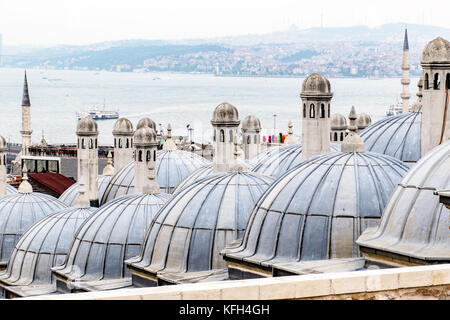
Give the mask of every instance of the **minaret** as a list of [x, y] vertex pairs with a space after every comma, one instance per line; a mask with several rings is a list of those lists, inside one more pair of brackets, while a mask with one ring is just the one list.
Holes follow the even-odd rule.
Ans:
[[402, 112], [405, 113], [409, 111], [409, 100], [410, 96], [409, 87], [410, 82], [409, 75], [410, 66], [409, 63], [409, 45], [408, 40], [407, 29], [405, 28], [404, 40], [403, 47], [403, 57], [401, 69], [402, 69], [402, 80], [401, 78], [402, 90], [401, 96], [402, 102]]
[[213, 168], [213, 172], [227, 172], [234, 157], [234, 138], [237, 134], [238, 127], [240, 123], [237, 109], [232, 105], [226, 102], [219, 105], [215, 108], [211, 122], [214, 128], [213, 141], [214, 147]]
[[288, 124], [288, 135], [286, 138], [285, 137], [284, 144], [288, 145], [297, 144], [298, 142], [296, 138], [294, 137], [293, 132], [293, 123], [291, 119]]
[[91, 207], [99, 207], [98, 190], [98, 129], [97, 124], [90, 116], [80, 119], [77, 125], [77, 130], [76, 132], [78, 141], [77, 146], [78, 172], [78, 183], [86, 186], [87, 192], [90, 202]]
[[28, 149], [31, 144], [31, 136], [32, 132], [31, 127], [31, 116], [30, 107], [31, 107], [29, 94], [28, 89], [26, 70], [25, 72], [22, 103], [22, 129], [20, 132], [22, 136], [22, 155], [28, 155]]
[[172, 137], [171, 130], [172, 132], [171, 126], [172, 125], [168, 124], [167, 131], [167, 139], [164, 144], [162, 148], [164, 150], [177, 150], [177, 147], [175, 143], [172, 139]]
[[421, 155], [423, 156], [433, 148], [450, 139], [450, 97], [448, 92], [450, 85], [450, 42], [440, 37], [438, 37], [428, 43], [423, 52], [421, 64], [423, 71], [423, 85], [421, 135]]
[[134, 131], [132, 123], [126, 118], [119, 118], [116, 122], [112, 131], [114, 139], [114, 167], [117, 173], [119, 170], [132, 161], [133, 161], [133, 154], [134, 150], [133, 145], [133, 139]]
[[250, 159], [257, 155], [260, 151], [260, 134], [261, 128], [260, 121], [257, 117], [250, 115], [245, 118], [242, 123], [243, 147], [244, 151], [245, 159]]
[[330, 82], [322, 75], [317, 73], [313, 73], [305, 79], [302, 85], [302, 91], [300, 95], [303, 105], [302, 134], [302, 159], [305, 160], [317, 155], [330, 152], [330, 104], [332, 97]]
[[0, 196], [2, 196], [6, 195], [6, 189], [7, 183], [6, 178], [7, 180], [7, 174], [6, 170], [7, 166], [7, 142], [5, 138], [1, 136], [0, 137]]
[[157, 182], [157, 159], [156, 150], [158, 145], [156, 132], [154, 129], [147, 126], [143, 126], [135, 132], [134, 136], [135, 158], [135, 191], [138, 193], [155, 194], [160, 193], [160, 188]]
[[348, 128], [349, 132], [342, 143], [341, 148], [341, 152], [364, 152], [364, 142], [361, 137], [357, 134], [358, 128], [356, 123], [357, 117], [354, 106], [352, 106], [349, 116], [349, 124]]

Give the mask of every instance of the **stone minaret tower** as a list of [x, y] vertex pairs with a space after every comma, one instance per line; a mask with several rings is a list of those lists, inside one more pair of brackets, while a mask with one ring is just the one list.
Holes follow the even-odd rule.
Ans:
[[234, 158], [234, 138], [237, 134], [238, 127], [240, 123], [237, 109], [232, 105], [226, 102], [219, 105], [215, 108], [211, 122], [214, 128], [213, 140], [214, 148], [213, 172], [221, 172], [228, 171], [230, 165]]
[[143, 126], [134, 133], [135, 161], [135, 191], [138, 193], [142, 193], [155, 194], [161, 192], [157, 181], [157, 156], [156, 152], [158, 144], [156, 131], [154, 129], [147, 126]]
[[77, 125], [77, 130], [76, 132], [78, 141], [77, 144], [78, 172], [78, 184], [86, 186], [87, 194], [90, 201], [91, 207], [99, 207], [98, 190], [98, 129], [97, 124], [90, 116], [80, 119]]
[[25, 72], [22, 103], [22, 129], [20, 132], [22, 136], [22, 155], [28, 155], [28, 149], [31, 144], [31, 136], [32, 132], [31, 127], [31, 116], [30, 107], [31, 107], [29, 94], [28, 89], [26, 70]]
[[134, 150], [133, 145], [133, 138], [134, 132], [132, 122], [125, 118], [119, 118], [116, 122], [113, 129], [114, 145], [114, 167], [117, 173], [122, 168], [133, 160], [133, 154]]
[[402, 102], [402, 112], [405, 113], [409, 111], [409, 100], [410, 96], [409, 87], [410, 82], [409, 75], [410, 66], [409, 63], [409, 45], [408, 40], [407, 29], [405, 29], [403, 48], [403, 56], [401, 70], [402, 68], [402, 80], [401, 78], [402, 90], [401, 96]]
[[348, 128], [349, 132], [342, 143], [341, 148], [341, 152], [364, 152], [364, 142], [361, 137], [357, 134], [358, 128], [356, 123], [357, 117], [354, 106], [352, 106], [351, 111], [348, 117], [350, 121]]
[[424, 50], [421, 64], [423, 71], [423, 91], [422, 104], [421, 143], [421, 155], [423, 156], [429, 151], [436, 146], [450, 138], [450, 119], [449, 102], [450, 98], [448, 93], [450, 85], [450, 42], [440, 37], [438, 37], [427, 44]]
[[5, 138], [1, 136], [0, 137], [0, 196], [2, 196], [6, 195], [6, 185], [7, 171], [6, 173], [7, 161], [6, 157], [7, 153], [7, 143]]
[[260, 136], [261, 126], [260, 121], [257, 117], [250, 115], [245, 118], [242, 123], [243, 145], [245, 159], [249, 159], [257, 155], [260, 151]]
[[330, 152], [330, 104], [332, 97], [330, 82], [323, 76], [317, 73], [313, 73], [304, 80], [300, 96], [302, 100], [303, 117], [302, 122], [302, 159], [305, 160], [317, 155]]

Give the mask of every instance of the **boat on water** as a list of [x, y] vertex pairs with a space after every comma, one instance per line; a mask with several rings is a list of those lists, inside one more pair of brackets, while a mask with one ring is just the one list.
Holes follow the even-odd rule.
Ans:
[[91, 110], [86, 111], [77, 113], [78, 120], [87, 116], [91, 117], [94, 120], [103, 120], [118, 119], [119, 117], [119, 112], [117, 111], [109, 110], [105, 110], [105, 106], [101, 111], [98, 107], [94, 106]]
[[387, 108], [386, 112], [386, 116], [391, 116], [403, 113], [403, 111], [402, 104], [398, 102], [398, 99], [396, 103], [396, 104], [391, 105]]

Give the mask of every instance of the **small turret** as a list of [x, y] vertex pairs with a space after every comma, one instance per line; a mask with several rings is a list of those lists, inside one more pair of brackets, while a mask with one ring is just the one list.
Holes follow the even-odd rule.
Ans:
[[121, 118], [116, 121], [113, 131], [112, 131], [114, 139], [114, 168], [118, 171], [133, 160], [133, 150], [134, 152], [133, 143], [133, 136], [134, 132], [132, 123], [126, 118]]
[[242, 123], [243, 147], [244, 151], [245, 159], [250, 159], [257, 155], [260, 151], [260, 135], [261, 127], [260, 120], [256, 117], [252, 115], [245, 117]]
[[147, 126], [143, 126], [135, 132], [134, 136], [135, 158], [135, 191], [139, 193], [156, 194], [160, 193], [160, 188], [157, 182], [157, 157], [156, 152], [157, 146], [156, 133], [154, 129]]

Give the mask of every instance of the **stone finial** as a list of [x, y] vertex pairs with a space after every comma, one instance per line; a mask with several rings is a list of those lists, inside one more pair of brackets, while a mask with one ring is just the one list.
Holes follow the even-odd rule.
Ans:
[[80, 182], [78, 188], [78, 196], [76, 201], [74, 205], [75, 208], [89, 208], [90, 206], [90, 201], [88, 196], [86, 193], [85, 186], [84, 184]]
[[234, 159], [230, 165], [230, 171], [235, 172], [247, 171], [248, 167], [244, 160], [243, 161], [242, 151], [239, 147], [238, 137], [236, 135], [234, 138]]
[[358, 126], [357, 128], [356, 121], [357, 117], [354, 106], [352, 106], [349, 116], [349, 123], [348, 130], [350, 131], [346, 137], [345, 138], [342, 144], [341, 149], [342, 152], [364, 152], [364, 142], [361, 137], [357, 134]]
[[296, 138], [294, 137], [293, 132], [293, 123], [291, 119], [288, 124], [288, 136], [285, 138], [284, 143], [285, 144], [289, 145], [293, 144], [297, 144], [298, 142]]
[[107, 164], [103, 170], [102, 174], [107, 176], [111, 176], [114, 175], [115, 171], [115, 169], [113, 166], [112, 155], [110, 151], [108, 151], [107, 160]]
[[31, 184], [28, 181], [27, 171], [28, 171], [26, 164], [24, 164], [22, 171], [22, 181], [20, 185], [19, 184], [18, 192], [21, 193], [32, 193], [33, 191]]
[[176, 144], [175, 143], [172, 139], [172, 136], [171, 131], [172, 131], [170, 123], [169, 122], [167, 129], [168, 134], [167, 135], [167, 139], [164, 144], [163, 146], [163, 150], [177, 150]]

